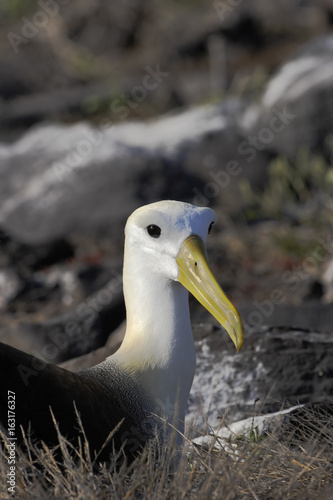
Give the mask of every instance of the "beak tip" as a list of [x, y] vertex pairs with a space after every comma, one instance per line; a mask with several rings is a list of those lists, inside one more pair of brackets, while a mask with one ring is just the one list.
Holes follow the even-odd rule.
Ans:
[[235, 345], [237, 353], [238, 352], [239, 352], [242, 347], [244, 339], [244, 333], [243, 324], [240, 318], [239, 319], [238, 328], [233, 327], [233, 334], [232, 339]]
[[239, 352], [240, 351], [243, 344], [243, 342], [241, 342], [237, 344], [236, 347], [236, 351]]
[[226, 328], [228, 333], [234, 344], [236, 348], [236, 351], [239, 352], [243, 344], [244, 338], [244, 328], [242, 320], [237, 310], [234, 309], [235, 314], [231, 321], [228, 322], [228, 327], [230, 328]]

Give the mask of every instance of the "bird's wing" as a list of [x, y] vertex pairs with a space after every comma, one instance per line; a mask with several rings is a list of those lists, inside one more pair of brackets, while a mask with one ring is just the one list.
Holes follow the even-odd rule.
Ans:
[[6, 435], [10, 430], [8, 418], [15, 418], [10, 424], [15, 423], [15, 435], [20, 443], [21, 435], [20, 425], [27, 432], [28, 428], [32, 430], [32, 438], [52, 446], [58, 444], [57, 434], [50, 407], [63, 435], [74, 442], [81, 433], [75, 407], [80, 415], [84, 430], [87, 437], [92, 455], [100, 450], [111, 431], [121, 424], [118, 430], [114, 435], [109, 446], [104, 449], [103, 458], [111, 451], [120, 449], [125, 446], [125, 453], [129, 456], [139, 449], [147, 437], [138, 432], [134, 416], [129, 413], [110, 392], [106, 393], [105, 389], [97, 381], [44, 362], [35, 357], [7, 345], [0, 343], [0, 423]]

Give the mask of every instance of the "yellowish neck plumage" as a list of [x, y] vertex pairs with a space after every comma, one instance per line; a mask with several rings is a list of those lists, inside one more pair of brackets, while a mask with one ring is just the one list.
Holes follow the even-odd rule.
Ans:
[[150, 400], [155, 413], [172, 420], [177, 417], [174, 422], [180, 431], [182, 430], [188, 396], [193, 380], [196, 362], [194, 342], [191, 328], [187, 290], [177, 281], [168, 280], [152, 270], [142, 262], [138, 265], [134, 254], [132, 259], [130, 252], [125, 253], [124, 280], [124, 293], [126, 305], [127, 321], [127, 327], [124, 340], [118, 352], [109, 359], [118, 363], [136, 379], [143, 387]]

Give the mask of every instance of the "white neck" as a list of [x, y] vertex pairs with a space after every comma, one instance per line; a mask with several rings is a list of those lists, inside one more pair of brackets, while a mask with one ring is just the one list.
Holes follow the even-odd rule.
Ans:
[[[185, 417], [186, 404], [193, 380], [196, 361], [194, 342], [191, 327], [188, 300], [188, 292], [180, 283], [165, 278], [151, 270], [148, 262], [138, 269], [136, 259], [129, 253], [125, 255], [124, 278], [124, 290], [127, 318], [127, 327], [124, 340], [119, 350], [108, 360], [115, 361], [132, 374], [143, 387], [152, 403], [153, 411], [160, 415], [171, 419], [175, 417], [183, 421]], [[174, 422], [180, 431], [183, 427], [180, 421]]]

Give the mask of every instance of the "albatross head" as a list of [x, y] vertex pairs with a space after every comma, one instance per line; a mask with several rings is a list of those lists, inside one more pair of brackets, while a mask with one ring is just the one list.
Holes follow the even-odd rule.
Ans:
[[[216, 218], [215, 213], [212, 209], [199, 207], [186, 203], [175, 201], [162, 201], [138, 208], [129, 218], [125, 230], [126, 239], [125, 258], [125, 265], [124, 280], [133, 276], [140, 275], [142, 283], [149, 292], [149, 282], [153, 276], [166, 285], [171, 282], [178, 282], [196, 297], [199, 302], [213, 315], [226, 330], [239, 351], [243, 341], [243, 326], [238, 312], [225, 295], [210, 269], [206, 249], [206, 239]], [[131, 259], [131, 254], [135, 254], [135, 259]], [[141, 285], [138, 280], [137, 286]]]

